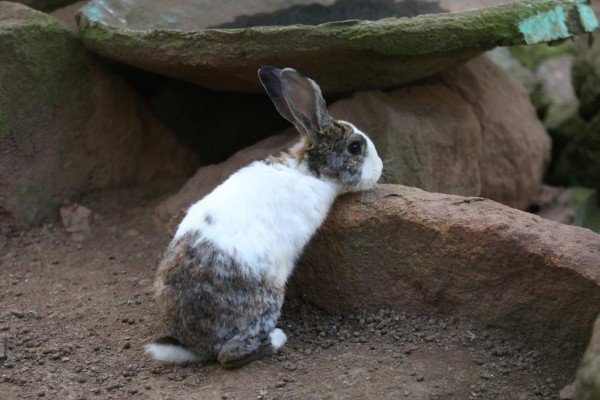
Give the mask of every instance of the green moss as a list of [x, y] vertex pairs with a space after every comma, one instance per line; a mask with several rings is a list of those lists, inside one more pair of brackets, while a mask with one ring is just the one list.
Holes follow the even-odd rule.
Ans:
[[[98, 21], [95, 15], [85, 16], [86, 8], [80, 22], [83, 40], [93, 49], [108, 54], [128, 48], [135, 52], [143, 48], [159, 49], [168, 53], [171, 48], [186, 50], [188, 54], [205, 54], [246, 52], [250, 50], [259, 50], [267, 46], [271, 52], [289, 51], [290, 47], [304, 49], [310, 48], [363, 49], [391, 55], [421, 55], [465, 49], [481, 48], [485, 49], [500, 45], [514, 45], [527, 43], [518, 25], [524, 20], [556, 8], [556, 1], [543, 0], [519, 2], [496, 7], [468, 11], [461, 13], [426, 15], [410, 18], [393, 18], [372, 22], [339, 22], [313, 26], [256, 27], [244, 29], [203, 29], [196, 31], [144, 31], [104, 25], [104, 21]], [[574, 29], [559, 37], [566, 38], [583, 32]], [[565, 12], [576, 10], [576, 5], [568, 3], [564, 5]]]
[[97, 44], [101, 44], [104, 42], [110, 41], [113, 35], [110, 34], [100, 27], [96, 25], [89, 25], [82, 33], [82, 39], [87, 43], [91, 45]]
[[[91, 116], [92, 67], [81, 41], [51, 16], [25, 9], [24, 13], [15, 18], [15, 23], [0, 28], [0, 52], [2, 59], [0, 70], [0, 136], [7, 133], [7, 126], [15, 127], [9, 132], [15, 136], [15, 145], [21, 154], [10, 158], [21, 165], [26, 162], [24, 156], [35, 157], [51, 152], [48, 156], [58, 160], [59, 165], [52, 165], [44, 161], [43, 165], [55, 169], [51, 171], [38, 171], [41, 164], [35, 163], [37, 170], [31, 171], [29, 178], [22, 178], [17, 182], [15, 177], [5, 177], [12, 185], [11, 211], [28, 223], [37, 224], [57, 209], [58, 202], [49, 195], [58, 189], [48, 187], [36, 174], [60, 174], [60, 169], [68, 165], [70, 148], [68, 143], [60, 143], [63, 130], [74, 131], [79, 124], [84, 124], [87, 116], [77, 113], [77, 121], [69, 116], [69, 105], [76, 105], [78, 111], [88, 109]], [[0, 15], [3, 5], [0, 1]]]
[[[36, 13], [22, 23], [12, 28], [0, 30], [0, 45], [8, 59], [14, 63], [7, 62], [0, 70], [0, 81], [5, 82], [4, 89], [6, 93], [17, 93], [24, 91], [23, 98], [34, 98], [41, 101], [40, 106], [59, 107], [63, 102], [64, 97], [73, 94], [65, 85], [76, 84], [82, 92], [86, 92], [91, 86], [91, 70], [85, 50], [79, 39], [65, 28], [62, 24], [48, 16]], [[4, 111], [7, 117], [21, 111], [18, 99], [12, 99], [8, 104], [8, 109]]]
[[542, 61], [565, 54], [574, 54], [575, 50], [574, 46], [570, 41], [562, 44], [553, 46], [545, 44], [532, 45], [528, 46], [519, 46], [510, 48], [511, 54], [525, 66], [533, 71]]

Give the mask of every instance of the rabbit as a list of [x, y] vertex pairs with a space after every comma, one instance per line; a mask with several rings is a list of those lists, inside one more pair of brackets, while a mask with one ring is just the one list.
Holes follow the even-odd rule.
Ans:
[[372, 189], [380, 177], [383, 164], [371, 140], [349, 122], [333, 119], [329, 114], [319, 86], [311, 79], [290, 68], [261, 67], [259, 71], [259, 79], [280, 114], [295, 125], [301, 136], [298, 143], [277, 157], [255, 162], [239, 170], [203, 198], [191, 206], [179, 226], [159, 265], [155, 288], [168, 335], [146, 345], [146, 352], [159, 361], [178, 364], [218, 361], [223, 368], [235, 368], [277, 352], [287, 340], [286, 334], [276, 326], [284, 298], [286, 282], [305, 246], [323, 222], [338, 194]]

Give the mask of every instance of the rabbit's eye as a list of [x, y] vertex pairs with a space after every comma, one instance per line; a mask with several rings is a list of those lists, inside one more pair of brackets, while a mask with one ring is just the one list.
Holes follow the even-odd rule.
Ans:
[[358, 155], [362, 153], [362, 147], [360, 142], [358, 141], [352, 141], [348, 146], [348, 152], [353, 155]]

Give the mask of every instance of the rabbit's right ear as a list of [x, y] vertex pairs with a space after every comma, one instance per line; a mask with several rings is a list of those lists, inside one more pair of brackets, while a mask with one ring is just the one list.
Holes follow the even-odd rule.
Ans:
[[260, 68], [258, 72], [260, 81], [280, 114], [286, 119], [296, 126], [297, 122], [289, 107], [288, 103], [283, 93], [281, 78], [281, 74], [282, 70], [274, 67], [266, 66]]
[[279, 69], [272, 67], [261, 67], [259, 71], [259, 77], [264, 87], [280, 114], [295, 125], [299, 132], [308, 136], [313, 142], [317, 142], [321, 136], [330, 134], [333, 130], [333, 120], [327, 111], [326, 104], [319, 87], [314, 81], [291, 68]]

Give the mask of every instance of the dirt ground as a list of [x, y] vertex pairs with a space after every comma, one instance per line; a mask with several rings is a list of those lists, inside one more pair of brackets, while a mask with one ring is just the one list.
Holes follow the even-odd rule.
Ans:
[[326, 315], [306, 305], [294, 304], [285, 306], [280, 324], [290, 337], [282, 353], [233, 371], [223, 370], [216, 365], [175, 367], [157, 364], [143, 353], [143, 344], [162, 334], [153, 298], [152, 283], [158, 260], [170, 237], [154, 218], [154, 208], [165, 191], [154, 187], [109, 192], [83, 198], [81, 203], [94, 211], [91, 233], [84, 238], [69, 236], [57, 221], [36, 229], [20, 226], [6, 217], [0, 217], [0, 398], [99, 399], [428, 399], [559, 399], [559, 391], [572, 382], [579, 355], [571, 344], [529, 344], [513, 333], [482, 326], [472, 321], [437, 315], [408, 315], [399, 310], [381, 310], [376, 314]]

